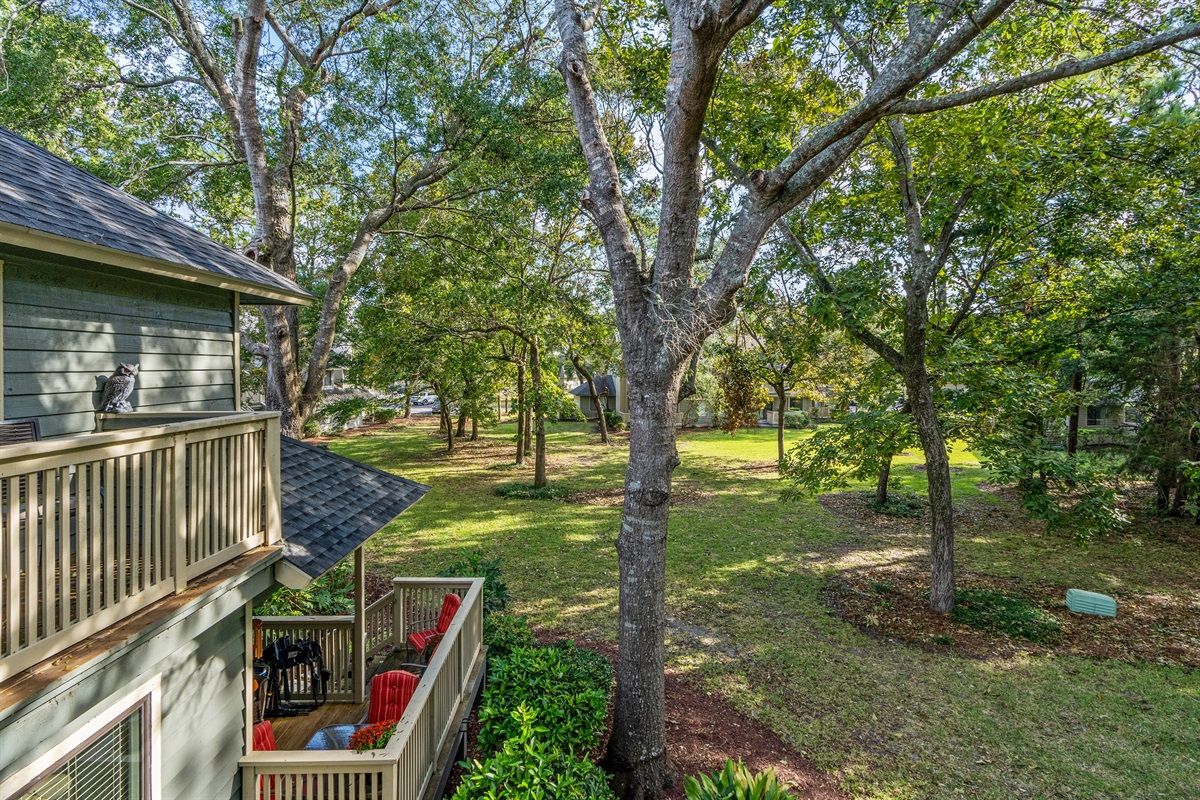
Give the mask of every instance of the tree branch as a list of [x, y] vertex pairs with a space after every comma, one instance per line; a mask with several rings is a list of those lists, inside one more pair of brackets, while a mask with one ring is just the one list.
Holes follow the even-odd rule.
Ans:
[[1088, 73], [1124, 62], [1200, 35], [1200, 23], [1174, 28], [1157, 36], [1151, 37], [1115, 50], [1080, 60], [1067, 60], [1053, 67], [971, 89], [931, 98], [898, 101], [889, 106], [888, 113], [913, 115], [939, 111], [981, 101], [993, 97], [1019, 92], [1055, 81]]

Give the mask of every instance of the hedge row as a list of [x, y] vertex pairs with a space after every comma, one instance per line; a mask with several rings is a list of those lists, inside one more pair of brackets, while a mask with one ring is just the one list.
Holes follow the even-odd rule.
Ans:
[[597, 746], [602, 735], [613, 681], [612, 665], [602, 656], [568, 641], [545, 647], [531, 645], [533, 637], [525, 618], [491, 614], [485, 626], [485, 642], [489, 647], [489, 676], [479, 712], [481, 750], [490, 754], [484, 761], [472, 761], [453, 800], [615, 800], [604, 772], [589, 760], [588, 753]]

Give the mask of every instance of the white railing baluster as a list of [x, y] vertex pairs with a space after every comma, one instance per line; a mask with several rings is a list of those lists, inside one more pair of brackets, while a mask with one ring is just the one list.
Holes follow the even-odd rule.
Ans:
[[133, 614], [172, 591], [185, 591], [188, 581], [265, 543], [262, 501], [264, 483], [279, 484], [278, 472], [269, 475], [272, 461], [260, 455], [258, 471], [247, 470], [253, 452], [264, 445], [272, 421], [278, 429], [277, 413], [231, 415], [0, 447], [0, 486], [5, 488], [0, 513], [0, 681]]

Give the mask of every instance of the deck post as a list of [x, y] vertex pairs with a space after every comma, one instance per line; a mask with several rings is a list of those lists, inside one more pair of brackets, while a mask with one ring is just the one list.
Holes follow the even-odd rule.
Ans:
[[171, 539], [174, 552], [174, 577], [176, 594], [186, 590], [188, 580], [187, 569], [188, 547], [187, 510], [187, 456], [185, 435], [175, 434], [173, 438], [172, 457], [172, 470]]
[[361, 704], [365, 702], [366, 690], [366, 653], [365, 612], [367, 603], [365, 589], [365, 560], [362, 545], [354, 550], [355, 599], [351, 650], [353, 658], [353, 683], [354, 703]]
[[276, 545], [282, 538], [281, 527], [280, 437], [281, 433], [280, 416], [276, 414], [266, 420], [264, 473], [263, 478], [266, 495], [265, 510], [265, 545]]

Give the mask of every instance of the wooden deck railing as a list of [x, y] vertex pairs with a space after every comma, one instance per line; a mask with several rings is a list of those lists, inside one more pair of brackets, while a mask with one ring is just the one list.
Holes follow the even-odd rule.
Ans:
[[[379, 638], [390, 625], [392, 637], [384, 643], [403, 648], [410, 632], [434, 626], [444, 593], [455, 592], [465, 600], [425, 671], [386, 749], [358, 753], [351, 751], [254, 751], [241, 759], [244, 800], [265, 800], [299, 797], [320, 800], [421, 800], [430, 788], [451, 739], [459, 733], [463, 708], [482, 660], [482, 579], [420, 578], [396, 578], [391, 593], [368, 607], [364, 648], [383, 648]], [[284, 630], [277, 617], [263, 620], [264, 640], [269, 630]], [[352, 655], [340, 654], [338, 663], [349, 662]], [[353, 618], [344, 616], [339, 624], [348, 624]]]
[[279, 417], [274, 412], [237, 415], [0, 447], [0, 681], [117, 622], [169, 594], [185, 590], [189, 581], [260, 545], [275, 543], [280, 537], [279, 472]]

